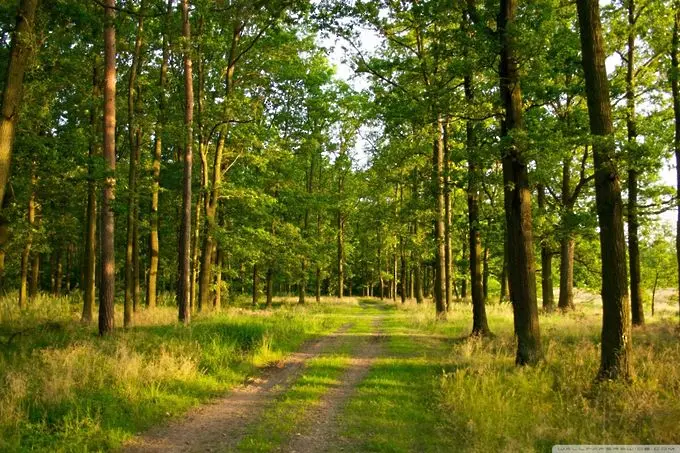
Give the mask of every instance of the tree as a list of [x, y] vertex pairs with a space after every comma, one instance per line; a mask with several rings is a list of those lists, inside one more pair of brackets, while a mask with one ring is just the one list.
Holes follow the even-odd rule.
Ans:
[[114, 233], [115, 223], [113, 207], [115, 196], [116, 139], [115, 135], [116, 121], [116, 39], [115, 16], [115, 0], [105, 0], [104, 7], [105, 18], [104, 41], [104, 104], [103, 153], [107, 174], [103, 189], [102, 201], [101, 262], [102, 269], [99, 300], [99, 334], [104, 335], [110, 333], [114, 327], [115, 269], [115, 237]]
[[505, 192], [505, 206], [509, 260], [509, 269], [510, 297], [512, 302], [515, 322], [515, 332], [518, 342], [516, 361], [518, 365], [534, 364], [542, 358], [537, 303], [532, 229], [531, 192], [529, 188], [527, 163], [523, 154], [526, 147], [524, 133], [522, 98], [519, 81], [518, 61], [516, 56], [514, 23], [517, 9], [517, 0], [502, 0], [498, 26], [501, 43], [500, 76], [501, 86], [501, 95], [505, 112], [502, 129], [503, 169]]
[[616, 164], [608, 80], [605, 67], [604, 47], [598, 1], [594, 0], [577, 0], [578, 16], [590, 127], [593, 138], [593, 157], [595, 168], [595, 183], [596, 201], [599, 224], [602, 273], [603, 320], [599, 379], [629, 379], [631, 375], [631, 326], [625, 246], [621, 192]]
[[18, 8], [16, 25], [12, 40], [12, 48], [5, 76], [5, 82], [2, 97], [0, 124], [0, 204], [4, 198], [6, 194], [6, 188], [9, 177], [13, 143], [14, 142], [16, 125], [18, 120], [25, 72], [32, 45], [32, 37], [38, 0], [22, 0]]
[[181, 221], [179, 250], [177, 296], [179, 311], [179, 321], [185, 324], [190, 323], [191, 253], [191, 213], [192, 193], [193, 133], [193, 111], [194, 105], [193, 82], [191, 48], [191, 29], [189, 13], [189, 0], [182, 0], [181, 6], [182, 12], [182, 44], [184, 71], [184, 86], [185, 102], [184, 131], [183, 180]]

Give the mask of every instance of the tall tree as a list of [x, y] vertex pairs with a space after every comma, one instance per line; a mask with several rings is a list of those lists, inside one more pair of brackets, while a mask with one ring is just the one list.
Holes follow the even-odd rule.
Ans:
[[[128, 201], [127, 224], [127, 235], [125, 269], [124, 322], [124, 327], [132, 326], [133, 304], [136, 299], [136, 282], [138, 278], [138, 270], [135, 265], [136, 239], [136, 234], [138, 218], [137, 197], [137, 184], [141, 142], [141, 127], [137, 125], [136, 112], [138, 99], [138, 73], [140, 64], [144, 21], [144, 15], [140, 13], [138, 17], [137, 31], [128, 82], [128, 131], [129, 153]], [[139, 10], [143, 12], [143, 2]]]
[[9, 178], [13, 144], [15, 136], [15, 131], [20, 109], [25, 71], [32, 46], [32, 37], [35, 21], [35, 15], [39, 0], [21, 0], [17, 14], [16, 26], [12, 38], [12, 47], [5, 76], [5, 81], [0, 114], [0, 203], [4, 200], [7, 183]]
[[102, 204], [101, 253], [101, 264], [102, 268], [99, 303], [99, 332], [101, 336], [111, 332], [114, 327], [115, 267], [115, 252], [114, 233], [115, 223], [113, 207], [115, 196], [115, 177], [116, 155], [115, 131], [116, 127], [116, 53], [115, 0], [105, 0], [104, 7], [105, 18], [104, 39], [104, 104], [103, 153], [106, 171], [106, 180], [103, 186]]
[[593, 137], [593, 149], [596, 201], [600, 233], [602, 277], [603, 322], [601, 348], [601, 361], [598, 379], [629, 379], [631, 375], [631, 326], [623, 216], [623, 210], [618, 172], [616, 165], [609, 87], [605, 65], [605, 54], [598, 0], [577, 0], [578, 15], [590, 126]]
[[160, 175], [163, 144], [164, 125], [166, 120], [166, 93], [168, 81], [169, 52], [168, 31], [172, 8], [172, 0], [168, 0], [162, 34], [162, 58], [159, 79], [159, 101], [158, 118], [156, 119], [154, 149], [152, 168], [152, 182], [151, 193], [149, 247], [149, 265], [146, 303], [149, 308], [155, 308], [157, 301], [157, 290], [159, 259], [159, 205]]
[[179, 250], [177, 296], [179, 313], [178, 320], [186, 325], [190, 322], [191, 256], [191, 231], [192, 217], [191, 213], [192, 195], [193, 131], [193, 111], [194, 103], [191, 46], [191, 30], [189, 10], [189, 0], [182, 0], [181, 6], [182, 14], [182, 52], [183, 50], [185, 109], [184, 115], [185, 134], [184, 148], [182, 205]]
[[518, 342], [516, 361], [518, 365], [534, 364], [540, 360], [542, 356], [538, 316], [532, 229], [531, 192], [529, 187], [527, 163], [524, 154], [526, 146], [524, 128], [522, 98], [517, 57], [515, 20], [517, 9], [517, 0], [501, 0], [498, 27], [500, 38], [500, 86], [503, 105], [505, 110], [502, 131], [503, 172], [508, 251], [509, 258], [508, 273], [510, 289], [510, 296], [513, 307], [515, 330]]

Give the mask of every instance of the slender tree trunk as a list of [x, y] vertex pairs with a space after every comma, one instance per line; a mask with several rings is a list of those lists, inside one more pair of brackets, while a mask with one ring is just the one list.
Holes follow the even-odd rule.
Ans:
[[433, 187], [433, 191], [435, 199], [435, 253], [434, 286], [434, 299], [437, 317], [444, 318], [446, 313], [446, 294], [445, 269], [446, 265], [445, 254], [445, 192], [444, 188], [445, 184], [444, 165], [444, 146], [443, 142], [444, 128], [442, 116], [437, 114], [437, 137], [434, 142], [433, 151], [433, 171], [432, 175]]
[[16, 126], [18, 120], [21, 101], [24, 75], [32, 46], [33, 30], [38, 0], [21, 0], [17, 14], [16, 24], [12, 38], [12, 44], [5, 76], [5, 81], [0, 112], [0, 200], [4, 200], [6, 188], [10, 172], [11, 158]]
[[317, 263], [316, 270], [316, 293], [315, 291], [316, 297], [316, 302], [320, 302], [321, 292], [321, 270], [319, 265]]
[[80, 321], [85, 324], [91, 324], [93, 317], [93, 308], [95, 303], [96, 259], [97, 225], [97, 202], [95, 174], [95, 159], [100, 152], [96, 136], [100, 130], [97, 119], [96, 100], [101, 97], [97, 59], [95, 57], [93, 67], [93, 100], [90, 112], [90, 129], [91, 133], [88, 156], [88, 193], [85, 246], [85, 266], [83, 296], [83, 309]]
[[629, 379], [631, 375], [631, 324], [626, 261], [626, 253], [621, 192], [616, 164], [608, 80], [605, 67], [605, 58], [598, 0], [577, 0], [577, 4], [587, 99], [591, 133], [595, 136], [593, 146], [596, 200], [600, 232], [602, 271], [603, 323], [601, 349], [601, 364], [598, 379]]
[[258, 268], [257, 264], [253, 264], [252, 285], [252, 302], [253, 306], [257, 306], [259, 299], [259, 283]]
[[32, 257], [31, 270], [31, 277], [29, 291], [29, 298], [32, 299], [36, 297], [39, 292], [40, 270], [40, 253], [34, 253]]
[[448, 140], [448, 121], [444, 121], [443, 149], [444, 169], [444, 194], [445, 216], [445, 229], [444, 233], [445, 251], [445, 302], [447, 312], [450, 308], [453, 300], [452, 290], [454, 275], [453, 276], [452, 243], [451, 233], [452, 225], [451, 189], [450, 172], [450, 163]]
[[273, 300], [273, 269], [270, 265], [267, 270], [266, 279], [266, 307], [271, 309]]
[[159, 216], [158, 212], [159, 204], [160, 176], [162, 153], [162, 137], [164, 133], [167, 79], [169, 62], [169, 45], [167, 36], [172, 9], [172, 0], [168, 0], [166, 11], [165, 22], [163, 28], [162, 57], [159, 83], [160, 91], [159, 112], [156, 125], [152, 171], [152, 193], [150, 214], [149, 259], [149, 274], [147, 286], [147, 308], [155, 308], [157, 303], [157, 289], [159, 258], [159, 237], [158, 233], [159, 223]]
[[28, 273], [30, 253], [32, 245], [33, 229], [35, 228], [36, 206], [36, 200], [35, 187], [37, 182], [36, 171], [36, 165], [34, 161], [31, 168], [30, 198], [29, 199], [27, 217], [29, 230], [27, 235], [26, 242], [22, 251], [21, 258], [20, 283], [19, 298], [19, 307], [23, 308], [28, 299]]
[[[542, 309], [547, 312], [552, 312], [554, 309], [554, 300], [552, 274], [552, 254], [548, 246], [545, 241], [541, 241], [541, 278], [543, 298]], [[545, 201], [545, 187], [539, 184], [537, 188], [538, 194], [538, 203], [539, 211], [544, 215], [546, 210]]]
[[627, 0], [628, 20], [627, 64], [626, 87], [627, 115], [626, 119], [628, 146], [628, 166], [628, 243], [630, 278], [630, 298], [632, 314], [632, 325], [644, 325], [644, 314], [642, 298], [639, 240], [638, 199], [638, 178], [636, 144], [637, 146], [637, 129], [635, 97], [636, 82], [635, 77], [635, 43], [636, 33], [635, 28], [636, 20], [635, 0]]
[[134, 255], [135, 241], [134, 232], [136, 221], [137, 188], [138, 144], [136, 139], [137, 127], [135, 114], [137, 91], [137, 77], [140, 64], [144, 16], [140, 15], [138, 19], [136, 38], [128, 82], [128, 138], [130, 155], [129, 164], [128, 187], [127, 237], [125, 267], [124, 327], [126, 328], [132, 325], [133, 312], [134, 284]]
[[534, 364], [542, 358], [536, 294], [536, 286], [532, 228], [531, 193], [529, 186], [527, 164], [525, 160], [523, 139], [516, 138], [524, 129], [522, 98], [520, 86], [518, 63], [516, 54], [515, 19], [517, 8], [517, 0], [501, 0], [501, 9], [499, 17], [498, 28], [501, 41], [500, 76], [501, 80], [501, 93], [505, 111], [502, 134], [506, 145], [503, 150], [503, 165], [505, 205], [509, 259], [508, 271], [510, 288], [510, 295], [513, 307], [515, 331], [518, 342], [516, 361], [518, 365]]
[[488, 300], [488, 290], [489, 268], [489, 247], [485, 245], [483, 255], [483, 278], [482, 282], [483, 292], [483, 297], [485, 301]]
[[574, 248], [575, 244], [573, 236], [567, 235], [561, 239], [560, 246], [560, 288], [558, 304], [558, 308], [563, 311], [574, 309], [573, 294], [573, 278]]
[[562, 220], [563, 236], [560, 241], [560, 281], [558, 307], [561, 311], [574, 310], [573, 289], [574, 249], [575, 244], [574, 237], [569, 224], [569, 220], [573, 213], [573, 199], [572, 190], [570, 186], [571, 170], [571, 158], [566, 158], [563, 162], [562, 185], [561, 194], [563, 206]]
[[224, 258], [222, 249], [218, 247], [216, 253], [217, 253], [216, 260], [216, 266], [217, 268], [215, 274], [216, 274], [215, 281], [215, 293], [213, 305], [214, 310], [221, 310], [222, 290], [222, 270]]
[[61, 296], [62, 292], [63, 274], [63, 251], [61, 250], [57, 252], [56, 259], [55, 287], [54, 293], [57, 297]]
[[[339, 209], [337, 216], [338, 235], [337, 238], [337, 266], [338, 276], [337, 285], [338, 283], [337, 296], [339, 299], [343, 299], [344, 287], [344, 262], [345, 258], [344, 251], [344, 218], [343, 214]], [[342, 187], [340, 192], [342, 194]]]
[[[483, 289], [482, 260], [481, 234], [480, 229], [479, 203], [480, 183], [483, 176], [478, 168], [475, 129], [472, 120], [467, 120], [466, 125], [466, 143], [468, 158], [468, 180], [467, 195], [470, 257], [469, 264], [473, 313], [473, 319], [472, 336], [486, 336], [491, 333], [488, 324], [485, 306], [485, 299]], [[466, 75], [464, 79], [464, 85], [466, 102], [471, 106], [474, 101], [474, 95], [471, 75]]]
[[[199, 286], [198, 303], [199, 307], [207, 303], [209, 296], [209, 291], [212, 278], [212, 251], [214, 244], [214, 232], [219, 201], [219, 192], [221, 183], [224, 149], [229, 129], [228, 124], [224, 124], [220, 129], [213, 165], [212, 181], [210, 191], [206, 193], [205, 214], [205, 234], [201, 254], [201, 267], [199, 277]], [[229, 111], [233, 89], [233, 80], [238, 56], [238, 50], [244, 25], [241, 21], [235, 25], [232, 35], [229, 58], [225, 79], [225, 97], [224, 101], [225, 109], [224, 114], [225, 120], [229, 120]]]
[[183, 56], [184, 63], [185, 115], [184, 121], [185, 127], [185, 141], [183, 179], [182, 210], [178, 267], [178, 274], [177, 297], [179, 308], [178, 320], [185, 324], [189, 324], [191, 313], [189, 304], [190, 300], [191, 244], [191, 232], [192, 214], [191, 210], [192, 194], [193, 130], [193, 109], [194, 105], [192, 63], [190, 46], [191, 40], [191, 31], [189, 15], [189, 0], [182, 0], [182, 19], [183, 23], [182, 32], [184, 41]]
[[99, 334], [104, 335], [112, 331], [114, 327], [115, 267], [114, 229], [115, 225], [113, 207], [115, 196], [115, 175], [116, 153], [115, 135], [116, 123], [116, 57], [115, 0], [105, 0], [105, 16], [104, 47], [105, 55], [103, 152], [107, 176], [103, 187], [102, 206], [101, 213], [102, 217], [101, 240], [101, 278], [99, 300]]
[[[671, 81], [673, 102], [675, 134], [674, 135], [674, 150], [676, 161], [676, 200], [678, 208], [677, 211], [676, 236], [676, 259], [678, 266], [678, 284], [680, 285], [680, 8], [676, 8], [674, 16], [674, 24], [672, 37], [671, 60]], [[679, 321], [680, 323], [680, 286], [678, 287]]]

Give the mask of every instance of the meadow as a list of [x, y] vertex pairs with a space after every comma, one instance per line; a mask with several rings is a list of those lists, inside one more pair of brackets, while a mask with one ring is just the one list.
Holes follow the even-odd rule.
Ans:
[[593, 382], [599, 363], [600, 304], [597, 297], [581, 294], [575, 312], [540, 315], [545, 361], [535, 367], [516, 368], [511, 308], [506, 304], [488, 306], [489, 324], [494, 334], [492, 338], [469, 338], [471, 308], [468, 303], [453, 304], [445, 322], [435, 320], [433, 305], [350, 298], [340, 301], [329, 299], [299, 307], [292, 299], [277, 299], [274, 309], [253, 309], [244, 302], [220, 311], [196, 314], [190, 327], [176, 324], [176, 308], [167, 306], [137, 312], [134, 327], [100, 339], [94, 326], [84, 326], [78, 321], [79, 305], [77, 298], [41, 297], [19, 313], [11, 294], [0, 301], [0, 451], [113, 451], [153, 426], [179, 420], [191, 409], [257, 377], [266, 368], [285, 361], [286, 356], [310, 340], [344, 329], [338, 343], [323, 353], [308, 360], [300, 377], [268, 403], [267, 409], [236, 444], [237, 451], [281, 451], [306, 432], [329, 410], [324, 398], [341, 388], [370, 334], [379, 337], [379, 345], [357, 382], [345, 390], [333, 409], [332, 441], [326, 447], [331, 451], [537, 451], [549, 451], [553, 444], [680, 444], [677, 421], [680, 417], [680, 346], [674, 301], [660, 300], [654, 317], [633, 332], [635, 377], [632, 383]]

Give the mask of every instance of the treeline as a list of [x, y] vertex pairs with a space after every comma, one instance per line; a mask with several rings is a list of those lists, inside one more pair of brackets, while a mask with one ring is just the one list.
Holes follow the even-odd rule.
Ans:
[[[654, 216], [676, 205], [676, 191], [659, 183], [660, 170], [673, 151], [680, 160], [679, 8], [666, 0], [612, 2], [601, 12], [596, 0], [565, 4], [552, 0], [533, 2], [370, 2], [106, 0], [42, 2], [23, 0], [0, 5], [0, 70], [5, 74], [0, 131], [0, 183], [3, 199], [0, 258], [3, 288], [17, 288], [20, 307], [41, 290], [58, 294], [78, 289], [83, 295], [82, 321], [90, 322], [98, 302], [100, 334], [113, 330], [114, 298], [122, 297], [126, 328], [140, 306], [155, 307], [160, 292], [174, 292], [181, 322], [189, 323], [192, 312], [219, 307], [239, 292], [271, 306], [274, 293], [296, 293], [300, 304], [309, 296], [359, 294], [421, 301], [431, 296], [441, 319], [455, 299], [471, 297], [474, 335], [490, 335], [485, 306], [491, 292], [513, 303], [518, 365], [541, 360], [536, 273], [540, 269], [543, 310], [574, 308], [574, 285], [601, 286], [604, 312], [600, 378], [629, 378], [631, 324], [644, 324], [643, 286], [653, 284], [677, 284], [677, 255], [668, 254], [669, 238], [654, 232]], [[361, 92], [338, 80], [318, 39], [328, 34], [344, 47], [369, 87]], [[553, 299], [553, 285], [559, 281], [559, 297]], [[559, 260], [559, 275], [553, 275], [554, 260]], [[376, 43], [360, 43], [369, 34]]]

